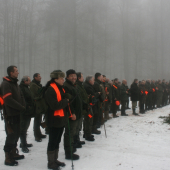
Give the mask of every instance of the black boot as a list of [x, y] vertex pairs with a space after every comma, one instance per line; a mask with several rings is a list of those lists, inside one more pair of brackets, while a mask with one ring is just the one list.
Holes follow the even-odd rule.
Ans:
[[87, 141], [95, 141], [95, 139], [91, 136], [89, 136], [85, 138]]
[[101, 134], [101, 131], [98, 131], [96, 127], [97, 126], [93, 126], [92, 130], [92, 134], [97, 134], [97, 135]]
[[13, 156], [14, 160], [20, 160], [25, 158], [25, 156], [23, 155], [19, 155], [19, 152], [17, 148], [13, 148], [11, 152], [12, 156]]
[[26, 135], [27, 134], [21, 134], [20, 137], [21, 142], [20, 146], [22, 149], [21, 148], [22, 152], [27, 153], [29, 153], [29, 149], [27, 148]]
[[78, 160], [79, 159], [79, 155], [73, 154], [71, 156], [71, 153], [66, 153], [65, 155], [65, 159], [72, 160]]
[[80, 141], [80, 138], [78, 134], [77, 137], [77, 142], [82, 145], [86, 144], [85, 143], [85, 141]]
[[138, 116], [139, 116], [135, 111], [135, 109], [133, 109], [133, 115]]
[[40, 142], [42, 142], [41, 135], [40, 131], [36, 129], [36, 131], [34, 128], [34, 131], [35, 141]]

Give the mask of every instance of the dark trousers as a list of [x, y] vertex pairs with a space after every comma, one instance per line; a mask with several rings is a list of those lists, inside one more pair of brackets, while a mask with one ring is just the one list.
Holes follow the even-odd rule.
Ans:
[[89, 111], [86, 115], [85, 113], [84, 120], [84, 130], [85, 128], [84, 133], [86, 138], [90, 136], [91, 136], [92, 129], [93, 123], [93, 117], [90, 118], [88, 115], [90, 114], [93, 115], [91, 107]]
[[121, 103], [121, 115], [124, 115], [125, 113], [126, 100], [122, 100]]
[[6, 121], [5, 123], [6, 139], [4, 149], [5, 152], [9, 152], [13, 149], [17, 147], [17, 143], [19, 139], [20, 133], [20, 124], [18, 121], [17, 123], [9, 121]]
[[140, 102], [140, 111], [141, 113], [144, 112], [144, 102], [140, 101], [139, 104]]
[[61, 139], [64, 129], [64, 127], [59, 128], [51, 127], [49, 129], [49, 139], [48, 144], [47, 151], [53, 151], [57, 149], [59, 149], [59, 145], [61, 141]]
[[115, 100], [113, 100], [113, 102], [111, 106], [111, 109], [113, 113], [113, 116], [115, 116], [119, 108], [120, 107], [115, 104]]
[[93, 126], [96, 126], [99, 118], [99, 108], [97, 106], [93, 106], [92, 109], [94, 114], [93, 115]]
[[42, 115], [40, 114], [36, 114], [35, 118], [34, 119], [34, 128], [33, 126], [34, 132], [34, 136], [36, 137], [40, 137], [41, 136], [41, 132], [40, 127], [42, 119]]
[[22, 146], [25, 146], [27, 142], [26, 143], [26, 138], [27, 134], [26, 134], [28, 129], [30, 125], [31, 117], [30, 116], [21, 114], [20, 117], [20, 138]]
[[[70, 154], [71, 152], [71, 148], [73, 151], [73, 145], [74, 141], [73, 138], [76, 134], [76, 132], [77, 126], [79, 121], [78, 120], [74, 120], [73, 122], [73, 120], [69, 120], [69, 124], [68, 125], [68, 121], [65, 127], [64, 140], [64, 147], [66, 155], [68, 153]], [[70, 145], [71, 142], [71, 147]]]

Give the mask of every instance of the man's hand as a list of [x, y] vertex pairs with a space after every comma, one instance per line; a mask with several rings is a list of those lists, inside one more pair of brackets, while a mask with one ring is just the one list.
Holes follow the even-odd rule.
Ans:
[[71, 119], [74, 120], [76, 120], [76, 116], [77, 115], [73, 114]]

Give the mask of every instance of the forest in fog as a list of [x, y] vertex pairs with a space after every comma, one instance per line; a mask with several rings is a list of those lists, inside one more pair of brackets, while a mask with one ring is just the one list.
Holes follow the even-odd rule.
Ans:
[[170, 0], [0, 0], [0, 74], [1, 78], [6, 75], [6, 68], [10, 65], [16, 65], [19, 69], [20, 75], [19, 80], [24, 75], [32, 76], [36, 71], [42, 75], [42, 82], [45, 83], [49, 78], [49, 73], [55, 69], [59, 69], [65, 71], [71, 68], [82, 72], [85, 76], [89, 75], [93, 75], [97, 72], [104, 74], [111, 79], [118, 77], [120, 79], [127, 79], [130, 84], [134, 78], [143, 79], [153, 79], [164, 78], [169, 80], [170, 50]]

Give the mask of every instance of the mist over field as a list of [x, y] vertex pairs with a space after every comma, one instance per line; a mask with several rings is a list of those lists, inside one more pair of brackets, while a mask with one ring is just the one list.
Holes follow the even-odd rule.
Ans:
[[93, 75], [97, 72], [104, 74], [111, 79], [118, 77], [121, 80], [126, 78], [129, 85], [134, 78], [143, 79], [153, 79], [164, 78], [169, 80], [170, 50], [170, 0], [0, 0], [0, 77], [6, 76], [6, 68], [10, 65], [16, 65], [19, 69], [20, 74], [19, 79], [24, 75], [32, 76], [36, 72], [40, 73], [42, 77], [42, 83], [45, 84], [49, 79], [49, 73], [55, 69], [60, 69], [63, 71], [73, 68], [77, 71], [81, 71], [84, 75]]

